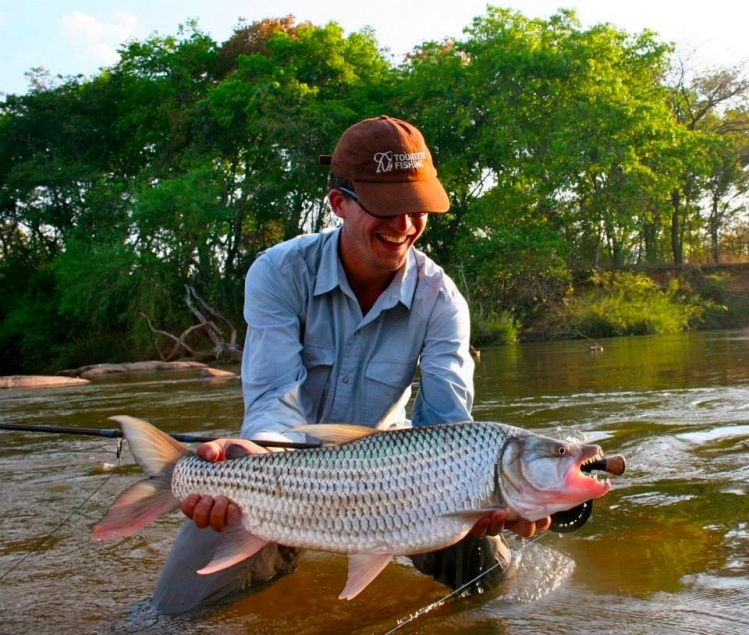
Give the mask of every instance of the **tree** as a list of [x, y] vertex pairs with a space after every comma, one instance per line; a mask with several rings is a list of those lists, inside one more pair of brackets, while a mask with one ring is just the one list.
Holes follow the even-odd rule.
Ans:
[[414, 55], [404, 80], [410, 108], [434, 144], [439, 169], [452, 195], [453, 211], [432, 225], [425, 239], [428, 246], [479, 279], [488, 299], [514, 307], [518, 314], [526, 315], [561, 296], [569, 280], [569, 268], [622, 263], [634, 256], [640, 236], [671, 188], [659, 157], [673, 146], [674, 126], [661, 81], [670, 50], [647, 32], [634, 36], [604, 25], [582, 30], [573, 11], [561, 11], [547, 21], [527, 19], [517, 12], [489, 7], [487, 15], [475, 19], [462, 41], [424, 44]]
[[31, 71], [32, 89], [24, 96], [9, 95], [0, 105], [0, 358], [10, 373], [152, 356], [152, 335], [141, 313], [166, 332], [179, 333], [192, 326], [192, 314], [184, 308], [183, 289], [187, 285], [234, 323], [241, 324], [244, 274], [258, 253], [281, 240], [334, 225], [326, 203], [326, 172], [317, 157], [330, 153], [343, 130], [362, 118], [386, 113], [415, 121], [425, 134], [452, 202], [449, 213], [433, 217], [421, 245], [470, 289], [474, 313], [488, 315], [511, 309], [514, 320], [527, 320], [560, 300], [568, 290], [573, 271], [641, 262], [746, 256], [747, 128], [747, 82], [739, 68], [667, 75], [672, 50], [647, 31], [632, 35], [605, 24], [582, 29], [573, 11], [561, 11], [547, 20], [525, 18], [522, 14], [490, 6], [458, 39], [422, 43], [403, 64], [395, 68], [369, 29], [347, 35], [337, 23], [318, 26], [287, 17], [240, 24], [225, 43], [216, 43], [191, 22], [173, 34], [124, 43], [119, 61], [93, 78], [52, 78], [40, 68]]
[[[3, 328], [10, 346], [21, 341], [22, 318], [35, 301], [22, 284], [15, 287], [1, 277], [28, 266], [27, 279], [40, 274], [57, 330], [51, 339], [61, 343], [44, 366], [82, 365], [92, 353], [117, 362], [125, 356], [143, 356], [152, 345], [148, 326], [138, 316], [142, 311], [167, 328], [182, 328], [190, 319], [180, 298], [187, 283], [235, 321], [241, 314], [244, 274], [257, 252], [280, 240], [329, 223], [324, 198], [325, 171], [318, 165], [319, 154], [329, 152], [342, 130], [360, 117], [360, 109], [377, 115], [383, 110], [393, 72], [369, 31], [344, 36], [338, 24], [316, 27], [284, 19], [249, 25], [223, 48], [201, 33], [194, 22], [179, 30], [177, 36], [154, 36], [122, 46], [120, 61], [91, 80], [75, 78], [56, 83], [41, 81], [27, 96], [7, 98], [0, 113], [0, 232], [7, 255], [0, 263], [0, 292], [10, 290]], [[36, 338], [39, 354], [18, 347], [13, 357], [39, 365], [44, 337]], [[229, 50], [250, 33], [249, 44], [228, 65]]]
[[[671, 245], [674, 264], [682, 264], [685, 258], [684, 245], [685, 234], [690, 230], [692, 235], [699, 229], [701, 203], [706, 197], [709, 201], [709, 232], [712, 242], [712, 256], [716, 261], [719, 257], [718, 236], [721, 226], [726, 219], [729, 201], [739, 198], [746, 192], [746, 156], [748, 124], [747, 111], [749, 95], [749, 79], [743, 73], [742, 67], [709, 70], [700, 74], [691, 73], [682, 62], [674, 67], [674, 72], [670, 82], [672, 108], [677, 121], [691, 138], [692, 160], [683, 161], [678, 180], [671, 193]], [[744, 207], [738, 206], [733, 211], [739, 212]]]

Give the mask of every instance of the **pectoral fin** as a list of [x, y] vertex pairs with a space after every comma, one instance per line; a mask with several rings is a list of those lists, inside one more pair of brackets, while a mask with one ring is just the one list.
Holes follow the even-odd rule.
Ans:
[[351, 600], [373, 581], [376, 576], [382, 571], [393, 558], [393, 554], [354, 554], [349, 556], [347, 584], [341, 593], [338, 599], [344, 599]]
[[226, 529], [217, 547], [212, 560], [204, 567], [196, 572], [203, 575], [219, 572], [252, 556], [269, 543], [264, 539], [247, 532], [240, 524]]

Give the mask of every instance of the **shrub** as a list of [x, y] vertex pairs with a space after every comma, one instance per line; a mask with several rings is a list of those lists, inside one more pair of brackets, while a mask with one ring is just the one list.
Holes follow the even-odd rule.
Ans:
[[477, 346], [481, 346], [489, 344], [512, 344], [519, 342], [520, 328], [519, 324], [508, 311], [497, 312], [492, 310], [487, 310], [482, 306], [472, 307], [471, 314], [472, 343]]
[[557, 329], [574, 332], [578, 331], [593, 337], [674, 333], [693, 328], [704, 321], [706, 311], [713, 308], [713, 301], [701, 297], [677, 280], [672, 280], [665, 289], [660, 289], [654, 280], [642, 273], [622, 272], [604, 272], [595, 274], [591, 279], [593, 286], [590, 291], [568, 297], [562, 308], [557, 313]]

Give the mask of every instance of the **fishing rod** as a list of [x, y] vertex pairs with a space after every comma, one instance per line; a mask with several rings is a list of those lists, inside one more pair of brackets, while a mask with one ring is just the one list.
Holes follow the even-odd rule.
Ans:
[[[69, 426], [59, 426], [4, 423], [0, 422], [0, 430], [31, 432], [55, 434], [64, 434], [88, 436], [95, 436], [107, 438], [123, 438], [124, 436], [120, 429], [106, 429], [80, 428]], [[619, 476], [624, 473], [626, 464], [624, 458], [620, 455], [606, 455], [600, 459], [584, 465], [580, 468], [587, 473], [595, 470], [602, 471]], [[320, 444], [313, 444], [300, 442], [253, 440], [252, 442], [259, 446], [268, 448], [307, 449], [321, 447]], [[176, 440], [187, 443], [199, 443], [216, 441], [219, 437], [178, 433], [168, 434]]]
[[[121, 429], [108, 429], [78, 428], [70, 426], [61, 426], [39, 425], [4, 423], [0, 423], [0, 430], [5, 430], [40, 433], [94, 436], [109, 438], [124, 438]], [[298, 449], [307, 449], [321, 446], [318, 444], [314, 444], [286, 441], [269, 441], [260, 440], [252, 442], [262, 447], [269, 448]], [[187, 443], [200, 443], [214, 441], [220, 437], [215, 437], [176, 433], [168, 435], [176, 440]]]

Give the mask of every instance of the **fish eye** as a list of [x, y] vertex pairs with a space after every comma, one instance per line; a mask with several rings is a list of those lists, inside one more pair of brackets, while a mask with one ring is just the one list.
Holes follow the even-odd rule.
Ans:
[[562, 445], [560, 445], [557, 450], [558, 456], [562, 457], [566, 455], [567, 454], [567, 450], [566, 446]]

